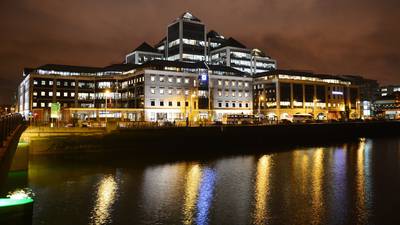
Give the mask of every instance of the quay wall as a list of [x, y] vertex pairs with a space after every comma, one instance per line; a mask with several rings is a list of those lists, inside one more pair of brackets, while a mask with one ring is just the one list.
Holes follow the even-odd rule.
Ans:
[[49, 135], [30, 135], [29, 142], [30, 154], [86, 153], [96, 152], [140, 154], [149, 154], [198, 153], [211, 154], [220, 152], [244, 153], [250, 151], [273, 151], [276, 146], [285, 146], [290, 147], [308, 145], [324, 145], [331, 142], [343, 142], [360, 138], [399, 136], [400, 122], [360, 122], [358, 123], [294, 124], [286, 125], [251, 126], [224, 126], [202, 127], [181, 127], [159, 128], [121, 129], [110, 132], [101, 132], [85, 135], [75, 132], [71, 134], [53, 133]]

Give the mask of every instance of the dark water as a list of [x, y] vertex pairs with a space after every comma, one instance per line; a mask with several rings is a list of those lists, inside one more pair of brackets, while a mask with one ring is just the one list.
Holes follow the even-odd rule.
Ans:
[[27, 175], [27, 186], [35, 192], [34, 224], [200, 224], [400, 224], [400, 138], [398, 139], [362, 139], [358, 142], [333, 146], [293, 149], [285, 152], [223, 157], [196, 161], [184, 161], [164, 163], [148, 163], [140, 159], [131, 158], [120, 164], [110, 158], [101, 162], [78, 159], [64, 159], [49, 157], [31, 158]]

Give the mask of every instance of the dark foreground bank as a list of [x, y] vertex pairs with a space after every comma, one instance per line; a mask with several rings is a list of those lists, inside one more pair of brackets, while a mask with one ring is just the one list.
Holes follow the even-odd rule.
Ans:
[[359, 138], [386, 137], [399, 135], [400, 122], [372, 122], [370, 123], [341, 123], [319, 124], [300, 124], [284, 125], [262, 126], [226, 126], [204, 127], [188, 127], [133, 129], [120, 129], [107, 134], [87, 136], [64, 136], [43, 138], [31, 141], [31, 153], [35, 154], [48, 153], [104, 152], [126, 152], [138, 154], [145, 153], [163, 154], [206, 153], [210, 153], [215, 154], [215, 151], [238, 153], [253, 151], [268, 146], [286, 147], [316, 145], [355, 140]]

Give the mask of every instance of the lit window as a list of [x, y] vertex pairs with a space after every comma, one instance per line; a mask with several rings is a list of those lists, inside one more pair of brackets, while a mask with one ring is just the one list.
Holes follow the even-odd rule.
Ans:
[[177, 83], [181, 83], [181, 78], [178, 77], [177, 79], [176, 77], [176, 81]]
[[151, 82], [155, 82], [155, 76], [151, 76], [150, 79], [151, 77]]
[[41, 107], [45, 107], [45, 103], [43, 102], [39, 105], [41, 105]]
[[32, 107], [37, 107], [37, 102], [33, 102], [32, 105]]
[[189, 90], [185, 90], [185, 95], [189, 95]]
[[159, 90], [160, 95], [161, 94], [164, 94], [164, 88], [161, 87]]
[[51, 104], [53, 103], [48, 103], [48, 107], [51, 107]]
[[58, 96], [60, 96], [60, 92], [56, 92], [56, 96], [60, 97]]
[[64, 86], [68, 86], [68, 82], [66, 80], [64, 83]]
[[196, 87], [197, 86], [197, 82], [194, 78], [193, 82], [193, 86]]
[[63, 95], [64, 97], [68, 97], [68, 92], [64, 92]]
[[238, 94], [239, 97], [242, 97], [242, 92], [239, 91]]
[[232, 97], [235, 97], [236, 93], [235, 91], [232, 91]]
[[229, 86], [229, 81], [225, 81], [225, 86]]
[[222, 91], [219, 90], [218, 92], [218, 96], [222, 96]]
[[229, 95], [229, 91], [227, 90], [225, 90], [225, 97], [228, 97]]
[[71, 97], [74, 97], [75, 95], [74, 91], [73, 93], [72, 91], [70, 94]]
[[33, 92], [33, 96], [37, 96], [37, 92]]
[[38, 83], [37, 80], [34, 80], [33, 83], [35, 85], [39, 84]]
[[185, 78], [184, 81], [185, 84], [188, 84], [189, 82], [189, 78]]
[[42, 80], [41, 83], [41, 85], [46, 85], [46, 81]]
[[56, 86], [58, 86], [62, 85], [61, 84], [60, 80], [59, 82], [58, 80], [56, 84], [58, 85]]
[[218, 80], [218, 86], [222, 86], [222, 80]]
[[151, 88], [150, 89], [151, 94], [155, 94], [155, 88], [153, 87]]
[[173, 82], [173, 78], [172, 77], [168, 77], [168, 82], [171, 83]]
[[53, 96], [53, 92], [51, 91], [49, 92], [48, 93], [49, 96]]
[[50, 86], [53, 85], [53, 81], [49, 81], [49, 84]]
[[238, 82], [238, 86], [241, 87], [242, 87], [243, 83], [242, 82]]
[[41, 96], [45, 96], [45, 91], [41, 91]]
[[159, 76], [159, 80], [160, 82], [164, 82], [164, 76]]
[[181, 94], [181, 89], [177, 89], [176, 91], [177, 95]]
[[236, 82], [234, 81], [232, 81], [231, 84], [233, 87], [236, 86]]
[[168, 94], [172, 95], [170, 94], [172, 94], [172, 89], [170, 87], [168, 90]]
[[245, 82], [244, 85], [246, 87], [248, 87], [249, 83], [248, 85], [248, 82]]
[[248, 97], [249, 95], [249, 93], [247, 92], [245, 92], [245, 97]]
[[75, 82], [71, 82], [71, 86], [75, 86]]

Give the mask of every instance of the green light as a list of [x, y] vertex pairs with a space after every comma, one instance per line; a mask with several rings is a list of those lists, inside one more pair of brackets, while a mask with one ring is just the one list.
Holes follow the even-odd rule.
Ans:
[[16, 199], [6, 198], [0, 198], [0, 208], [3, 207], [15, 206], [22, 205], [26, 204], [33, 203], [33, 199], [31, 198]]

